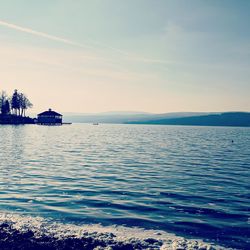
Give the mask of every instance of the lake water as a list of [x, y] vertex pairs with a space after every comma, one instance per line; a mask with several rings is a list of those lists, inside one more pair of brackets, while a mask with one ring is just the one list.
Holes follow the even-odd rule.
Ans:
[[[74, 226], [96, 225], [95, 232], [102, 228], [123, 229], [122, 233], [131, 232], [135, 235], [137, 231], [151, 232], [151, 238], [163, 235], [163, 232], [189, 239], [200, 239], [206, 242], [228, 248], [245, 249], [249, 248], [250, 200], [250, 128], [164, 126], [124, 125], [106, 125], [74, 124], [69, 126], [50, 127], [30, 125], [22, 126], [0, 126], [0, 221], [11, 224], [19, 222], [19, 228], [34, 228], [34, 223], [44, 218], [48, 225]], [[2, 232], [4, 227], [0, 227], [0, 240]]]

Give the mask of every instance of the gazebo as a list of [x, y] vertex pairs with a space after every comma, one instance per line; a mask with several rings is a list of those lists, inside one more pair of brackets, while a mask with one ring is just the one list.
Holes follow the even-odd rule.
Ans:
[[52, 109], [47, 110], [49, 111], [45, 111], [39, 114], [38, 113], [37, 124], [42, 125], [62, 125], [62, 115], [54, 111], [52, 111]]

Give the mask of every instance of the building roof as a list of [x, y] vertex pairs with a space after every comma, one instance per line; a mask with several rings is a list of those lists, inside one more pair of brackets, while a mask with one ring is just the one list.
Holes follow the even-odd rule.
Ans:
[[48, 111], [43, 112], [37, 115], [40, 116], [62, 116], [62, 115], [56, 112], [51, 110], [50, 108]]

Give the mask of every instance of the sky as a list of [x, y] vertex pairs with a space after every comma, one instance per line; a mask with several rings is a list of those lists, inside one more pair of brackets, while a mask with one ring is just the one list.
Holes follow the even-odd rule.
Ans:
[[195, 0], [74, 0], [48, 0], [38, 1], [0, 0], [0, 90], [4, 90], [11, 94], [15, 88], [26, 94], [34, 105], [32, 112], [40, 112], [51, 108], [59, 112], [92, 113], [111, 111], [139, 111], [156, 113], [192, 111], [197, 112], [250, 111], [250, 0], [211, 0], [207, 1]]

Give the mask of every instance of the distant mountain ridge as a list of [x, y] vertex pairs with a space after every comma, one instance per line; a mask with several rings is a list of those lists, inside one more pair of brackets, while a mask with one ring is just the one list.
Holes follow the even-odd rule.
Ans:
[[218, 112], [174, 112], [170, 113], [156, 114], [141, 112], [131, 112], [110, 112], [91, 114], [76, 114], [66, 113], [64, 116], [64, 122], [83, 123], [106, 123], [129, 124], [142, 124], [175, 125], [187, 125], [210, 126], [243, 126], [247, 127], [250, 126], [250, 112], [226, 112], [222, 113]]
[[97, 122], [102, 123], [125, 123], [137, 121], [141, 121], [154, 120], [168, 118], [175, 118], [179, 117], [196, 116], [205, 114], [209, 114], [211, 113], [197, 112], [177, 112], [171, 113], [157, 114], [142, 112], [133, 112], [125, 111], [127, 112], [122, 112], [116, 111], [118, 112], [109, 112], [90, 114], [65, 113], [64, 117], [64, 121], [66, 122], [85, 123], [93, 123]]
[[143, 120], [131, 121], [125, 123], [129, 124], [141, 124], [162, 125], [186, 125], [207, 126], [231, 126], [250, 127], [250, 113], [248, 112], [225, 112], [227, 113], [211, 114], [196, 116], [179, 117], [175, 118], [168, 118], [166, 117], [161, 119]]

